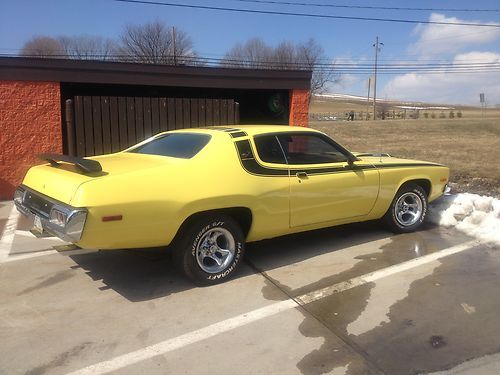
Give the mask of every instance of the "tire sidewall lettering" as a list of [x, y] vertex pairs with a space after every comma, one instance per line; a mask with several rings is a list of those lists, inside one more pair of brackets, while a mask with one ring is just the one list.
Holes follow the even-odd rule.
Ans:
[[193, 241], [191, 249], [191, 254], [192, 256], [196, 256], [196, 250], [201, 239], [207, 231], [214, 227], [211, 225], [207, 225], [200, 230]]
[[[206, 279], [212, 281], [223, 279], [231, 275], [239, 263], [242, 254], [243, 244], [241, 241], [236, 240], [235, 247], [235, 255], [232, 261], [228, 267], [223, 271], [219, 273], [215, 274], [209, 274], [200, 269], [198, 271], [205, 275]], [[227, 229], [231, 231], [231, 229], [224, 221], [220, 220], [221, 221], [214, 221], [209, 224], [204, 226], [197, 234], [192, 242], [191, 249], [190, 253], [193, 261], [196, 262], [196, 252], [199, 244], [205, 234], [211, 229], [221, 227]]]

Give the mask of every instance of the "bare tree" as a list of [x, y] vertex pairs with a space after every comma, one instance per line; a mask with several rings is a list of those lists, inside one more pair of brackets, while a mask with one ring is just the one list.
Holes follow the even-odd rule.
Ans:
[[176, 64], [181, 65], [191, 63], [196, 55], [193, 50], [192, 42], [189, 36], [183, 31], [171, 28], [165, 24], [157, 20], [143, 25], [127, 25], [122, 33], [120, 37], [120, 45], [117, 50], [122, 60], [155, 64]]
[[221, 60], [220, 65], [227, 67], [249, 67], [251, 66], [246, 66], [244, 61], [242, 57], [245, 54], [243, 45], [240, 43], [235, 44], [225, 55], [223, 59]]
[[26, 42], [25, 42], [21, 50], [21, 55], [25, 56], [36, 57], [51, 58], [66, 57], [63, 46], [61, 44], [57, 39], [51, 37], [45, 36], [35, 36]]
[[220, 64], [227, 67], [235, 67], [254, 68], [265, 67], [265, 65], [270, 63], [273, 56], [273, 49], [267, 45], [261, 38], [253, 38], [243, 44], [239, 43], [226, 53]]
[[295, 66], [296, 60], [296, 48], [294, 44], [287, 41], [283, 41], [274, 49], [273, 58], [273, 62], [272, 66], [276, 69], [291, 69], [298, 68]]
[[97, 36], [82, 35], [80, 36], [62, 36], [57, 39], [63, 48], [67, 56], [74, 59], [90, 59], [105, 60], [112, 59], [117, 50], [117, 45], [113, 40], [104, 38]]
[[259, 68], [276, 69], [286, 69], [309, 70], [313, 71], [311, 83], [311, 92], [316, 93], [324, 91], [329, 83], [338, 82], [340, 76], [334, 72], [333, 66], [324, 65], [323, 62], [327, 61], [324, 51], [320, 44], [312, 38], [303, 43], [296, 44], [286, 41], [281, 42], [278, 46], [274, 48], [267, 45], [262, 39], [254, 38], [243, 44], [239, 43], [229, 50], [221, 61], [221, 65], [227, 67]]
[[335, 72], [333, 66], [319, 65], [327, 61], [323, 47], [314, 39], [310, 38], [307, 42], [302, 43], [297, 46], [297, 51], [296, 60], [301, 66], [313, 71], [311, 82], [311, 91], [314, 93], [320, 93], [325, 91], [326, 87], [329, 83], [334, 83], [338, 82], [340, 77], [338, 73]]
[[376, 108], [377, 110], [377, 118], [379, 118], [383, 120], [385, 120], [391, 108], [391, 105], [389, 101], [385, 100], [380, 100], [380, 98], [377, 102]]

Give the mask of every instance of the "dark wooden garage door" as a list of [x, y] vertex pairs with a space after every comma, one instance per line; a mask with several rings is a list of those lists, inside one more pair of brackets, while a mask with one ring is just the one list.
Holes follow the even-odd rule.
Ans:
[[239, 104], [231, 99], [178, 98], [89, 96], [75, 96], [73, 100], [67, 100], [65, 108], [66, 130], [66, 143], [68, 155], [89, 156], [117, 152], [163, 131], [186, 128], [220, 125], [239, 124]]

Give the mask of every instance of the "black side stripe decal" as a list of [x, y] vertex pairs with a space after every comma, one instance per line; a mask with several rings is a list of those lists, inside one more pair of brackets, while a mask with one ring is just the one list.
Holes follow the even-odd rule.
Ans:
[[245, 136], [249, 135], [246, 132], [241, 130], [237, 128], [226, 127], [220, 126], [215, 127], [213, 126], [207, 126], [206, 129], [217, 130], [223, 132], [229, 133], [229, 134], [232, 138], [236, 138]]
[[269, 168], [259, 164], [255, 158], [249, 142], [248, 140], [242, 140], [240, 141], [236, 141], [235, 143], [241, 163], [243, 167], [248, 173], [261, 176], [277, 176], [288, 177], [288, 169], [281, 169]]
[[238, 138], [240, 137], [247, 136], [247, 133], [243, 131], [237, 131], [235, 132], [231, 132], [229, 133], [232, 138]]
[[239, 130], [234, 128], [221, 126], [206, 126], [205, 128], [207, 129], [216, 130], [224, 132], [236, 131]]
[[[240, 161], [243, 167], [248, 173], [260, 176], [274, 177], [279, 176], [289, 176], [288, 168], [272, 168], [262, 165], [256, 160], [250, 144], [249, 140], [241, 140], [235, 142], [236, 147]], [[336, 173], [340, 173], [361, 171], [373, 169], [412, 167], [444, 167], [438, 164], [424, 163], [413, 164], [407, 163], [395, 163], [393, 164], [370, 165], [347, 167], [333, 167], [301, 169], [290, 169], [290, 175], [292, 176], [299, 172], [305, 172], [309, 175], [318, 175]]]
[[375, 164], [376, 169], [390, 168], [411, 167], [444, 167], [446, 166], [440, 164], [426, 163], [418, 163], [414, 164], [408, 163], [397, 163], [392, 164]]
[[345, 167], [333, 167], [317, 168], [303, 169], [305, 168], [299, 169], [290, 169], [290, 175], [294, 175], [299, 172], [305, 172], [309, 175], [315, 175], [335, 173], [358, 171], [370, 169], [375, 169], [375, 166], [371, 165], [364, 165], [366, 166], [354, 167], [347, 166]]
[[256, 160], [252, 158], [253, 159], [246, 159], [242, 160], [243, 167], [250, 173], [255, 174], [261, 176], [268, 176], [268, 177], [272, 176], [276, 177], [277, 176], [288, 177], [288, 170], [284, 169], [276, 169], [268, 168], [259, 164]]

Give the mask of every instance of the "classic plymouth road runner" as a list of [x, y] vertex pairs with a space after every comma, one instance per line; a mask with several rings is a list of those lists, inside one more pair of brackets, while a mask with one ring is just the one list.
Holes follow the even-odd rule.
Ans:
[[245, 243], [303, 231], [349, 223], [380, 219], [396, 232], [414, 231], [423, 223], [428, 203], [442, 195], [448, 182], [449, 168], [438, 164], [395, 158], [385, 154], [352, 153], [321, 132], [301, 127], [249, 126], [184, 129], [159, 134], [122, 152], [89, 158], [81, 158], [59, 155], [41, 155], [48, 164], [32, 167], [15, 193], [15, 203], [19, 211], [32, 219], [35, 227], [41, 235], [54, 235], [83, 248], [111, 249], [156, 247], [171, 245], [174, 262], [186, 275], [199, 284], [213, 284], [224, 280], [233, 274], [243, 257]]

